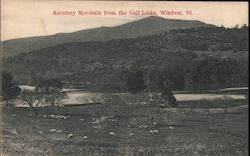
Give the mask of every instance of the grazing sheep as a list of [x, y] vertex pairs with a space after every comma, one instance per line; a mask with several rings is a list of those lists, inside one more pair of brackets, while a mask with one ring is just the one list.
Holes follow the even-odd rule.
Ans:
[[158, 122], [153, 122], [153, 126], [155, 126], [157, 123]]
[[63, 130], [58, 130], [57, 133], [61, 133], [62, 131]]
[[93, 128], [97, 129], [101, 127], [98, 125], [93, 125], [92, 128]]
[[130, 137], [134, 136], [134, 134], [132, 133], [130, 133]]
[[87, 139], [89, 137], [85, 136], [84, 135], [84, 139]]
[[169, 126], [169, 129], [172, 130], [175, 128], [173, 126]]
[[148, 104], [146, 103], [148, 102], [142, 102], [139, 104], [144, 105]]
[[149, 133], [154, 134], [154, 131], [152, 130], [149, 131], [151, 132]]
[[158, 134], [159, 133], [158, 130], [150, 130], [150, 133], [153, 134]]
[[113, 132], [108, 133], [113, 136], [115, 136], [115, 133]]
[[58, 131], [55, 129], [51, 129], [50, 132], [52, 133]]
[[17, 116], [15, 115], [17, 114], [13, 114], [13, 117]]
[[84, 121], [85, 120], [81, 118], [80, 121]]
[[67, 137], [68, 139], [72, 139], [73, 138], [73, 134], [69, 134]]

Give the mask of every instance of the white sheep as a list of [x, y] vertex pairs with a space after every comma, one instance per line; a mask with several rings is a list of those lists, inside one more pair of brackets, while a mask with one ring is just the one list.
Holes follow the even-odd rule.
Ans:
[[13, 114], [13, 117], [17, 116], [15, 115], [17, 114]]
[[58, 130], [57, 133], [61, 133], [62, 131], [63, 130]]
[[58, 131], [55, 129], [51, 129], [50, 132], [52, 133]]
[[84, 139], [87, 139], [89, 137], [85, 136], [84, 135]]
[[158, 122], [153, 122], [153, 126], [155, 126], [157, 123]]
[[169, 126], [169, 129], [172, 130], [175, 128], [173, 126]]
[[113, 136], [115, 136], [115, 133], [113, 132], [108, 133]]
[[57, 116], [53, 115], [50, 115], [51, 118], [55, 118]]
[[159, 133], [158, 130], [154, 130], [154, 133], [158, 134]]
[[134, 136], [134, 134], [132, 133], [130, 133], [130, 137]]
[[150, 133], [153, 134], [158, 134], [159, 133], [158, 130], [150, 130]]
[[73, 138], [73, 134], [69, 134], [67, 137], [68, 139], [72, 139]]
[[154, 134], [154, 131], [152, 130], [149, 131], [151, 132], [149, 133]]

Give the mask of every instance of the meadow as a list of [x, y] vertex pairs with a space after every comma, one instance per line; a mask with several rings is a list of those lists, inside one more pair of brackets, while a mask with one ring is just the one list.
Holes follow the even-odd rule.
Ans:
[[[123, 115], [120, 120], [120, 125], [118, 128], [109, 106], [100, 119], [98, 124], [95, 119], [88, 105], [69, 105], [61, 108], [58, 114], [56, 108], [48, 107], [40, 107], [38, 117], [32, 116], [32, 113], [28, 107], [8, 107], [2, 111], [2, 155], [25, 155], [29, 156], [38, 155], [44, 155], [55, 156], [59, 155], [108, 156], [135, 156], [151, 156], [155, 155], [159, 156], [172, 155], [226, 155], [224, 156], [237, 155], [248, 155], [248, 101], [244, 99], [233, 100], [233, 105], [229, 107], [226, 114], [222, 108], [212, 106], [208, 108], [204, 105], [197, 105], [197, 101], [180, 101], [177, 108], [161, 108], [161, 115], [157, 118], [156, 124], [151, 128], [142, 107], [133, 107], [134, 115]], [[203, 100], [198, 100], [200, 104]]]

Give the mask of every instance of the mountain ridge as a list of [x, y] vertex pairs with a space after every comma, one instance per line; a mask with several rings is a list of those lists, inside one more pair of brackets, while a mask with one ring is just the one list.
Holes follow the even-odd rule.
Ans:
[[151, 16], [135, 21], [134, 21], [113, 27], [109, 27], [103, 26], [95, 28], [87, 29], [74, 32], [70, 33], [60, 33], [52, 35], [46, 36], [39, 36], [7, 40], [2, 42], [2, 56], [7, 57], [22, 53], [33, 51], [44, 48], [58, 45], [71, 42], [76, 42], [99, 41], [106, 41], [114, 39], [118, 39], [133, 38], [162, 33], [175, 29], [183, 29], [197, 27], [214, 27], [214, 25], [204, 23], [204, 22], [193, 20], [168, 19], [160, 17], [155, 17]]

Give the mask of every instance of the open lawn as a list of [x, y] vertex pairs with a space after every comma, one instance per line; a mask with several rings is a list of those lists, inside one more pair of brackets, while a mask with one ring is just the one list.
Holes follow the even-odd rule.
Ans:
[[[63, 116], [57, 116], [56, 109], [49, 107], [43, 107], [39, 108], [39, 117], [30, 116], [31, 113], [29, 108], [15, 107], [10, 107], [2, 110], [2, 156], [23, 155], [32, 156], [45, 155], [54, 156], [69, 155], [92, 156], [96, 155], [109, 156], [117, 156], [121, 155], [128, 156], [152, 156], [157, 155], [161, 156], [170, 155], [223, 155], [227, 156], [234, 155], [248, 155], [248, 104], [246, 103], [233, 108], [229, 108], [225, 115], [223, 109], [219, 108], [210, 109], [210, 115], [208, 115], [207, 110], [202, 108], [197, 108], [190, 112], [187, 107], [185, 112], [189, 112], [185, 114], [183, 108], [162, 108], [163, 113], [157, 121], [157, 124], [152, 128], [145, 128], [148, 123], [142, 109], [136, 109], [134, 117], [125, 117], [121, 119], [120, 127], [116, 127], [114, 120], [110, 115], [109, 111], [105, 114], [98, 126], [95, 124], [88, 107], [84, 106], [72, 107], [70, 106], [61, 108], [60, 113]], [[157, 130], [158, 133], [151, 134], [149, 130]], [[72, 138], [68, 138], [69, 134], [73, 134]]]

